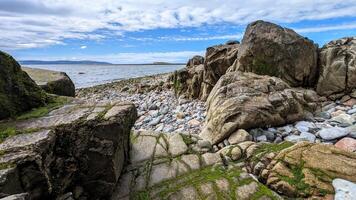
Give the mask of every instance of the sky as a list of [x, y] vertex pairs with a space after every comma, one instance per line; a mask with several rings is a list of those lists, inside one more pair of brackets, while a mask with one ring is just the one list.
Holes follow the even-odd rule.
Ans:
[[8, 52], [19, 60], [92, 60], [116, 63], [147, 63], [160, 61], [184, 63], [189, 58], [195, 55], [204, 55], [207, 47], [218, 44], [222, 44], [229, 40], [241, 40], [247, 24], [257, 20], [269, 21], [293, 29], [298, 33], [311, 39], [321, 46], [332, 40], [348, 36], [356, 36], [356, 0], [222, 0], [59, 0], [0, 0], [0, 50]]

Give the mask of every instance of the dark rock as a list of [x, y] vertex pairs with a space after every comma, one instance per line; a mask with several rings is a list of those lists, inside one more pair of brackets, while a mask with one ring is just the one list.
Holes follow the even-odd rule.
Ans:
[[237, 60], [229, 70], [230, 71], [240, 71], [251, 72], [262, 75], [276, 76], [282, 79], [292, 86], [312, 86], [316, 83], [318, 74], [317, 65], [317, 46], [310, 40], [301, 36], [292, 30], [278, 26], [279, 25], [259, 20], [248, 25], [241, 44]]
[[43, 89], [47, 92], [49, 93], [58, 95], [63, 96], [69, 96], [74, 97], [75, 95], [75, 85], [67, 74], [63, 72], [51, 71], [52, 70], [39, 69], [23, 67], [22, 69]]
[[5, 53], [0, 51], [0, 120], [6, 118], [13, 116], [22, 112], [30, 110], [33, 108], [38, 107], [44, 105], [47, 101], [47, 96], [43, 90], [39, 87], [36, 84], [25, 72], [21, 70], [21, 67], [17, 61], [9, 55]]
[[[129, 140], [130, 130], [137, 117], [135, 106], [128, 103], [96, 104], [84, 104], [75, 100], [73, 103], [58, 110], [52, 112], [47, 116], [37, 119], [31, 119], [19, 122], [13, 122], [18, 134], [7, 138], [0, 146], [0, 162], [1, 170], [0, 177], [1, 181], [0, 188], [0, 193], [6, 196], [27, 192], [30, 199], [55, 199], [59, 198], [72, 199], [72, 193], [78, 194], [77, 187], [82, 188], [81, 195], [88, 199], [109, 199], [123, 168], [129, 158]], [[76, 112], [76, 116], [72, 117], [74, 111]]]

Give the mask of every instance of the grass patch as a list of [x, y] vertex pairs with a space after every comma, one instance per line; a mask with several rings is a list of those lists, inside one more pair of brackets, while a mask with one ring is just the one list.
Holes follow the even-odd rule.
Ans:
[[0, 127], [0, 143], [1, 143], [8, 137], [13, 136], [19, 133], [18, 132], [16, 129], [16, 128], [9, 126], [11, 127], [1, 126]]
[[51, 98], [50, 99], [47, 105], [43, 107], [35, 108], [30, 111], [20, 115], [16, 117], [16, 120], [25, 120], [29, 119], [42, 117], [46, 115], [50, 112], [61, 107], [66, 104], [69, 103], [70, 99], [71, 98], [60, 96], [55, 96]]

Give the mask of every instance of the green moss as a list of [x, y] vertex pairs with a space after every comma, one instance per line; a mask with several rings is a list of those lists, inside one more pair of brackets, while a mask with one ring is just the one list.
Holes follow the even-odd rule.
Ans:
[[0, 163], [0, 170], [9, 169], [7, 168], [12, 168], [16, 165], [15, 164], [11, 163]]
[[269, 197], [269, 199], [274, 200], [279, 199], [276, 196], [269, 188], [262, 184], [259, 184], [259, 187], [256, 193], [255, 192], [251, 198], [251, 200], [257, 200], [263, 197]]
[[42, 117], [46, 115], [50, 112], [61, 107], [70, 101], [69, 98], [60, 96], [51, 97], [47, 105], [42, 107], [32, 109], [32, 110], [21, 115], [16, 117], [17, 120], [25, 120], [29, 119]]
[[295, 188], [296, 188], [297, 192], [303, 196], [310, 196], [312, 191], [311, 188], [311, 186], [309, 184], [305, 183], [304, 179], [305, 177], [303, 171], [304, 166], [304, 162], [302, 162], [298, 165], [292, 165], [290, 168], [293, 175], [293, 177], [288, 177], [279, 175], [279, 178], [284, 181], [285, 181]]
[[265, 59], [257, 58], [255, 58], [252, 63], [253, 67], [252, 73], [253, 72], [260, 75], [265, 75], [274, 76], [278, 77], [280, 73], [278, 67], [274, 67], [276, 66], [270, 64], [265, 61]]
[[183, 134], [181, 134], [182, 137], [185, 144], [188, 145], [195, 143], [194, 142], [191, 137], [191, 136]]
[[148, 192], [144, 191], [145, 192], [140, 192], [135, 195], [132, 199], [135, 200], [150, 200], [150, 196]]
[[292, 142], [284, 142], [277, 144], [271, 143], [267, 143], [260, 145], [256, 151], [255, 150], [254, 154], [252, 158], [252, 161], [257, 161], [259, 160], [265, 155], [272, 152], [278, 152], [282, 151], [282, 150], [290, 147], [294, 145], [293, 144]]
[[0, 127], [0, 143], [4, 141], [7, 137], [13, 136], [19, 133], [17, 131], [14, 127]]

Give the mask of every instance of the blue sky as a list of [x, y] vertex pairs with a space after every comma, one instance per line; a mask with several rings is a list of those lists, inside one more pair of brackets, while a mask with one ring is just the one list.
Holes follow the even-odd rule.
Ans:
[[356, 36], [356, 0], [288, 0], [251, 0], [247, 1], [239, 0], [149, 0], [98, 0], [94, 1], [80, 0], [0, 0], [0, 49], [9, 53], [19, 60], [33, 59], [44, 60], [95, 60], [116, 63], [146, 63], [158, 61], [179, 62], [185, 62], [190, 57], [197, 54], [203, 55], [208, 46], [224, 43], [231, 39], [241, 40], [247, 24], [258, 19], [274, 22], [286, 27], [293, 28], [296, 32], [313, 40], [321, 46], [331, 40], [347, 36]]

